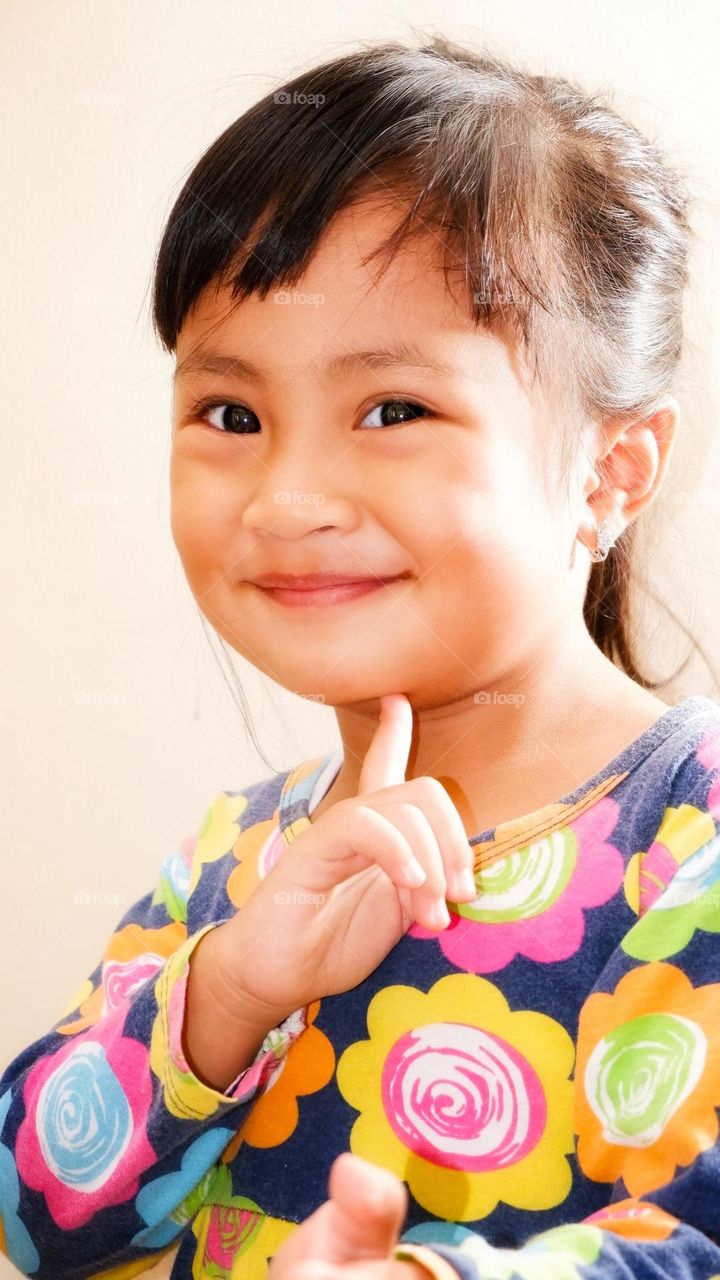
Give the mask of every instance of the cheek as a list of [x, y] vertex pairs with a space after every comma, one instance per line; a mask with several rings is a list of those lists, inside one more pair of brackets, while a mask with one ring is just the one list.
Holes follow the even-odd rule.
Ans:
[[475, 579], [491, 576], [502, 563], [512, 543], [513, 524], [511, 513], [498, 503], [493, 494], [457, 486], [443, 494], [437, 489], [437, 497], [429, 497], [421, 509], [421, 518], [417, 523], [418, 549], [424, 563], [438, 570]]
[[422, 520], [418, 556], [437, 586], [439, 602], [452, 599], [464, 613], [485, 621], [516, 618], [519, 611], [540, 603], [556, 574], [556, 547], [551, 514], [530, 493], [513, 501], [500, 501], [496, 495], [455, 490], [453, 502], [440, 505], [430, 503]]
[[175, 458], [171, 467], [171, 504], [170, 521], [173, 540], [186, 572], [195, 580], [212, 575], [216, 577], [227, 568], [236, 543], [238, 522], [237, 501], [230, 503], [230, 493], [218, 478], [216, 470]]

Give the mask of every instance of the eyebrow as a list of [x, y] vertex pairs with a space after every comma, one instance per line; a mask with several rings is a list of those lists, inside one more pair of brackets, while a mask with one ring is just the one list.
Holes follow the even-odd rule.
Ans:
[[[445, 376], [456, 376], [458, 371], [450, 365], [432, 359], [413, 343], [401, 342], [394, 345], [374, 349], [344, 352], [329, 358], [322, 366], [323, 380], [364, 369], [381, 370], [390, 367], [403, 367], [424, 372], [430, 371]], [[234, 376], [266, 385], [268, 380], [261, 369], [242, 357], [219, 351], [199, 348], [177, 364], [174, 375], [175, 380], [200, 372]]]

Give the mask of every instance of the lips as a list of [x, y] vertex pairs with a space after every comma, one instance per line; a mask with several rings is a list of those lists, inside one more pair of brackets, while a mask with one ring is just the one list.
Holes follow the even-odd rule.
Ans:
[[320, 573], [301, 575], [274, 573], [262, 575], [252, 580], [257, 586], [267, 588], [289, 589], [295, 591], [309, 591], [332, 587], [362, 584], [373, 582], [386, 582], [409, 576], [406, 572], [399, 574], [386, 576], [374, 575], [355, 575], [343, 573], [325, 574]]

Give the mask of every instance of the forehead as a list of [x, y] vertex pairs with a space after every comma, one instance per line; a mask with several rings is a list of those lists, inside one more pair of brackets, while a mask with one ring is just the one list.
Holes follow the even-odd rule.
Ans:
[[445, 245], [436, 230], [419, 224], [417, 233], [388, 260], [381, 254], [372, 263], [365, 260], [394, 230], [403, 211], [395, 199], [373, 197], [342, 209], [327, 227], [303, 276], [292, 286], [279, 286], [262, 299], [256, 295], [234, 302], [229, 285], [213, 282], [203, 291], [183, 323], [177, 342], [178, 368], [197, 353], [210, 351], [243, 357], [279, 381], [296, 379], [301, 372], [319, 373], [332, 359], [381, 346], [422, 352], [431, 365], [443, 368], [446, 377], [489, 384], [514, 383], [516, 394], [532, 395], [527, 370], [512, 341], [474, 325], [465, 279], [465, 263], [458, 258], [457, 270], [443, 271]]

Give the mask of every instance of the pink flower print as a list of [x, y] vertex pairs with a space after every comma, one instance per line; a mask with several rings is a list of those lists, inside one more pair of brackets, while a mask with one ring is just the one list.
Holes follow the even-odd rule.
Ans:
[[584, 936], [584, 910], [609, 902], [623, 881], [624, 865], [620, 851], [607, 839], [618, 823], [619, 804], [607, 795], [571, 821], [538, 839], [519, 847], [476, 872], [480, 892], [473, 903], [451, 904], [451, 924], [438, 936], [416, 922], [408, 931], [411, 936], [436, 940], [451, 964], [470, 973], [489, 973], [499, 971], [519, 955], [542, 964], [565, 960], [577, 952]]
[[16, 1145], [17, 1166], [26, 1184], [45, 1195], [50, 1214], [61, 1229], [71, 1229], [84, 1225], [99, 1209], [122, 1203], [137, 1194], [140, 1174], [156, 1161], [156, 1155], [147, 1138], [146, 1125], [153, 1094], [147, 1048], [134, 1039], [118, 1034], [128, 1009], [123, 1006], [98, 1025], [72, 1038], [54, 1053], [37, 1059], [24, 1085], [25, 1116], [19, 1130]]
[[164, 964], [167, 957], [147, 952], [131, 960], [124, 962], [116, 960], [107, 960], [103, 966], [103, 978], [104, 1000], [101, 1016], [119, 1007], [126, 1006], [131, 997], [147, 980], [155, 975]]
[[468, 1173], [489, 1172], [518, 1163], [536, 1148], [546, 1129], [547, 1105], [541, 1082], [530, 1062], [508, 1041], [484, 1029], [456, 1023], [433, 1023], [407, 1032], [398, 1038], [384, 1062], [381, 1083], [384, 1113], [400, 1141], [428, 1162]]
[[713, 729], [706, 734], [698, 745], [696, 756], [699, 762], [709, 771], [717, 774], [710, 788], [707, 801], [707, 808], [714, 818], [720, 819], [720, 729]]

